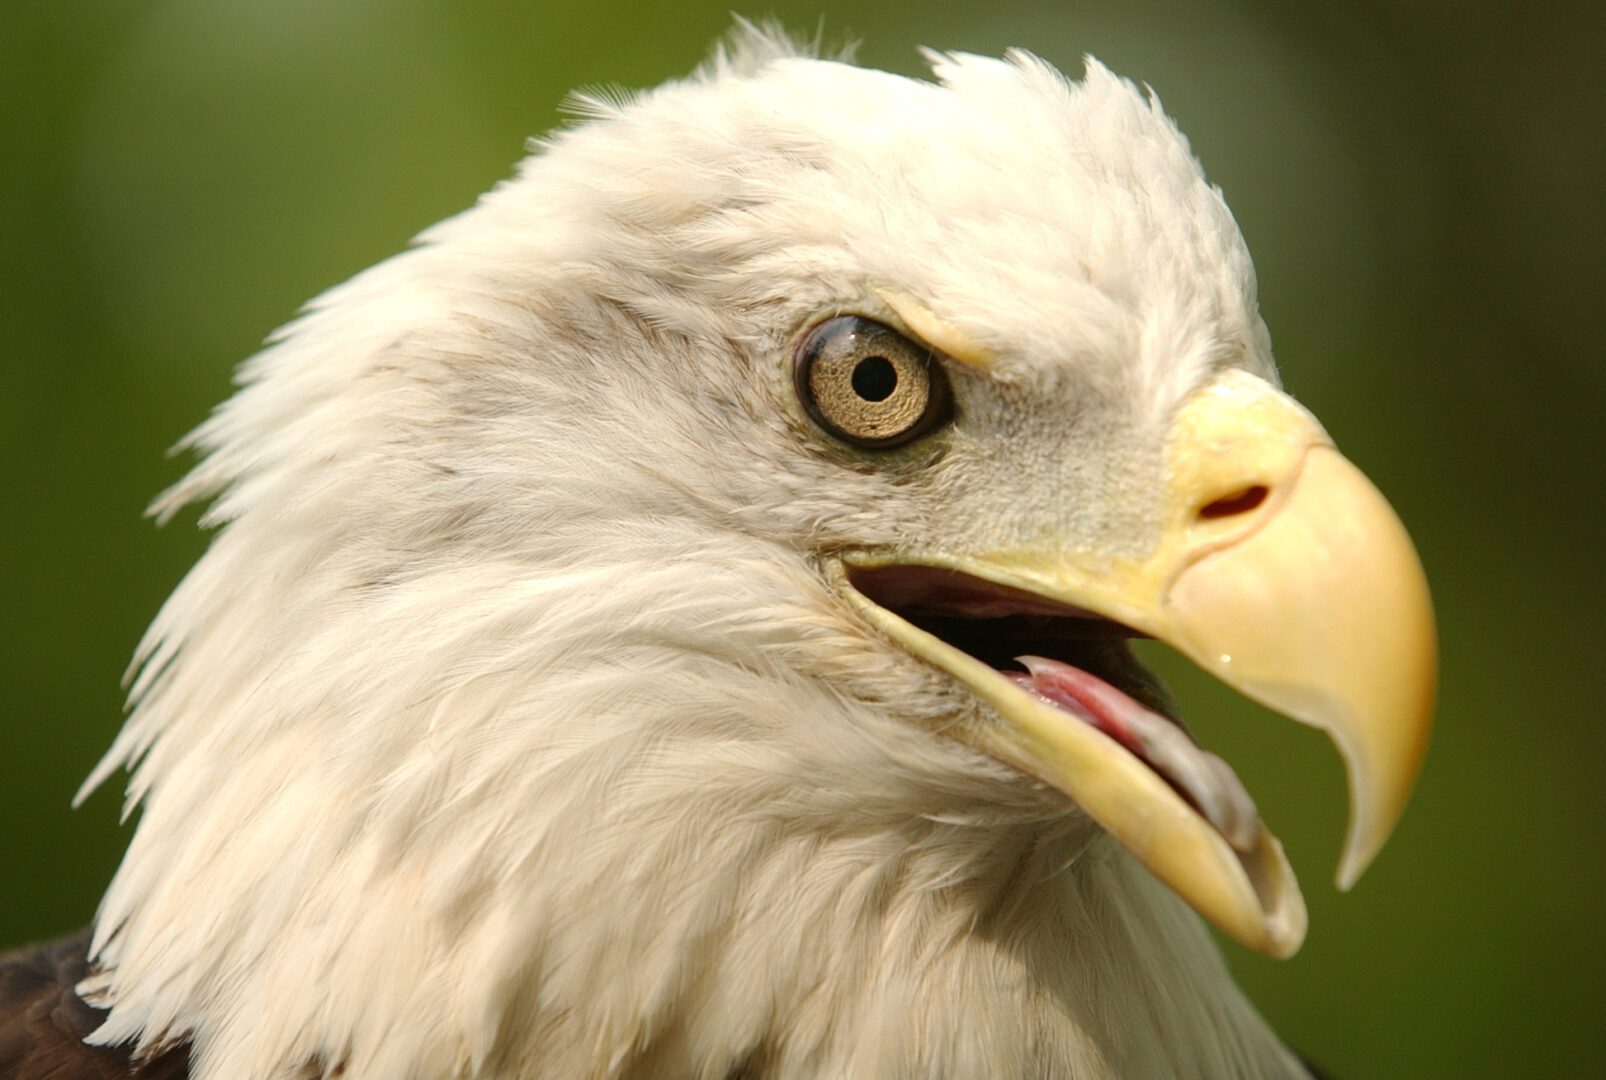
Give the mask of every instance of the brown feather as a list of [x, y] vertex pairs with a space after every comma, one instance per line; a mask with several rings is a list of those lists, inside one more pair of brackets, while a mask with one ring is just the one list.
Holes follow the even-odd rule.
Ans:
[[87, 1004], [76, 994], [76, 984], [92, 972], [86, 957], [91, 933], [87, 929], [73, 936], [0, 955], [0, 1080], [183, 1080], [188, 1076], [189, 1046], [174, 1046], [148, 1059], [134, 1060], [130, 1047], [99, 1047], [83, 1042], [104, 1020], [106, 1013]]

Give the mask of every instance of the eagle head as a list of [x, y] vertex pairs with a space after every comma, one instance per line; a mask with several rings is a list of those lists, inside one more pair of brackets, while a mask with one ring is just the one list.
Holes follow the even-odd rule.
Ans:
[[156, 507], [206, 502], [212, 545], [166, 603], [140, 649], [127, 726], [90, 784], [127, 764], [141, 820], [98, 917], [91, 995], [111, 1012], [96, 1039], [151, 1049], [188, 1040], [198, 1080], [620, 1077], [1294, 1076], [1301, 1070], [1230, 983], [1196, 912], [1253, 949], [1287, 956], [1302, 940], [1305, 909], [1281, 849], [1228, 765], [1198, 745], [1128, 640], [1160, 638], [1249, 696], [1331, 733], [1349, 764], [1354, 811], [1340, 877], [1353, 881], [1398, 817], [1422, 754], [1433, 689], [1432, 617], [1416, 556], [1387, 504], [1278, 384], [1249, 256], [1229, 211], [1156, 101], [1090, 60], [1079, 83], [1030, 56], [931, 55], [932, 82], [801, 55], [776, 34], [747, 29], [693, 77], [629, 99], [579, 98], [585, 120], [540, 144], [513, 177], [398, 255], [325, 294], [243, 367], [242, 388], [188, 439], [201, 461]]

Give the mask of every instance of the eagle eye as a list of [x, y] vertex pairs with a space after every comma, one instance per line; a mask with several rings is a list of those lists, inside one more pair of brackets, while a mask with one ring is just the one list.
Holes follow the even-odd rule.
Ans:
[[932, 350], [883, 324], [860, 316], [847, 315], [830, 318], [813, 327], [801, 340], [795, 353], [794, 384], [801, 403], [812, 420], [829, 434], [858, 447], [889, 448], [911, 441], [946, 420], [951, 410], [951, 396], [946, 377]]

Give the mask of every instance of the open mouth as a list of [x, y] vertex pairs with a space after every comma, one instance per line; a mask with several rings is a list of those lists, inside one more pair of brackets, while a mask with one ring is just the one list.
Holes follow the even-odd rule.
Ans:
[[1225, 763], [1196, 744], [1162, 686], [1132, 655], [1128, 643], [1142, 631], [1053, 594], [1098, 591], [1027, 587], [1031, 576], [993, 569], [978, 559], [979, 572], [940, 555], [924, 560], [849, 553], [827, 567], [844, 596], [869, 622], [911, 654], [949, 673], [991, 711], [962, 719], [943, 733], [998, 759], [1064, 794], [1167, 886], [1233, 937], [1271, 956], [1287, 956], [1297, 949], [1307, 924], [1303, 900], [1279, 842], [1264, 826], [1249, 795]]
[[1160, 683], [1132, 657], [1130, 639], [1150, 635], [1248, 699], [1331, 736], [1346, 765], [1352, 812], [1336, 881], [1347, 889], [1377, 853], [1402, 811], [1426, 748], [1436, 687], [1436, 636], [1426, 579], [1403, 526], [1374, 485], [1336, 451], [1319, 425], [1275, 388], [1247, 373], [1227, 370], [1197, 389], [1175, 413], [1166, 440], [1164, 481], [1152, 502], [1153, 543], [1141, 553], [1127, 553], [1050, 529], [993, 535], [980, 548], [943, 543], [841, 551], [822, 561], [828, 588], [889, 645], [943, 672], [979, 707], [952, 710], [939, 732], [1036, 779], [1066, 797], [1175, 894], [1236, 941], [1273, 957], [1291, 956], [1303, 939], [1307, 915], [1291, 865], [1232, 770], [1192, 738]]
[[1254, 852], [1263, 829], [1253, 800], [1227, 763], [1201, 746], [1184, 725], [1166, 688], [1133, 655], [1128, 641], [1145, 635], [1095, 613], [951, 569], [919, 565], [848, 567], [848, 582], [867, 599], [991, 668], [1025, 692], [1109, 737], [1159, 776], [1239, 852]]

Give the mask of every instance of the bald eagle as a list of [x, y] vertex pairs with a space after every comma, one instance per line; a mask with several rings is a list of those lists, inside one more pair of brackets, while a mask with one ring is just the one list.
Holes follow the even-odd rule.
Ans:
[[1229, 980], [1204, 920], [1253, 949], [1286, 957], [1303, 939], [1305, 910], [1282, 850], [1229, 766], [1197, 744], [1128, 641], [1159, 638], [1250, 697], [1330, 733], [1348, 762], [1353, 810], [1339, 881], [1352, 883], [1391, 831], [1418, 770], [1433, 702], [1434, 632], [1423, 574], [1397, 517], [1306, 411], [1280, 390], [1240, 231], [1158, 103], [1092, 60], [1078, 83], [1031, 56], [933, 55], [927, 82], [806, 55], [778, 34], [746, 28], [694, 76], [631, 99], [580, 97], [585, 121], [542, 142], [511, 179], [398, 255], [325, 294], [242, 368], [241, 389], [187, 440], [201, 462], [155, 504], [160, 518], [200, 501], [215, 539], [162, 609], [138, 651], [127, 724], [85, 790], [126, 766], [140, 820], [90, 936], [11, 956], [0, 971], [0, 1072], [9, 1077], [189, 1076], [197, 1080], [992, 1078], [1265, 1078], [1309, 1075]]

